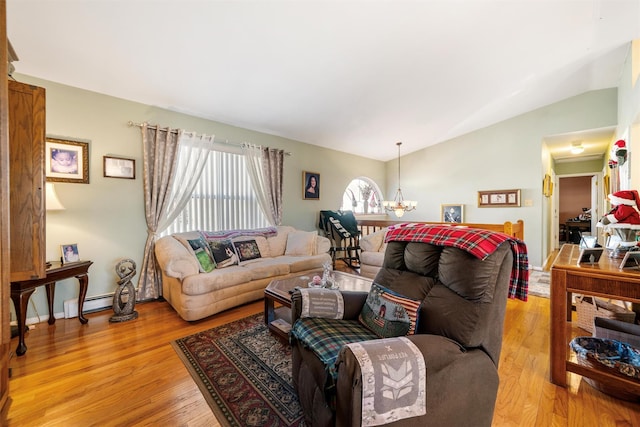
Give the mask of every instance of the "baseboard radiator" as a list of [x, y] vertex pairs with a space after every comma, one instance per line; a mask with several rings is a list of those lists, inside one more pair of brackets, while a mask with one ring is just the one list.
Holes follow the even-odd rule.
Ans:
[[[104, 310], [104, 309], [111, 308], [113, 303], [113, 292], [108, 294], [105, 294], [87, 297], [85, 300], [82, 312], [87, 313]], [[64, 318], [73, 318], [78, 316], [78, 298], [64, 300]]]

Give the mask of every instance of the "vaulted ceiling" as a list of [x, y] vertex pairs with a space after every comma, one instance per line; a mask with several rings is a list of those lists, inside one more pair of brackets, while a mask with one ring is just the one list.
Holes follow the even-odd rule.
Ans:
[[16, 72], [106, 94], [380, 160], [392, 160], [397, 154], [396, 141], [402, 141], [403, 155], [586, 91], [618, 86], [629, 42], [640, 36], [640, 1], [550, 0], [315, 1], [115, 0], [7, 0], [8, 36], [18, 55]]

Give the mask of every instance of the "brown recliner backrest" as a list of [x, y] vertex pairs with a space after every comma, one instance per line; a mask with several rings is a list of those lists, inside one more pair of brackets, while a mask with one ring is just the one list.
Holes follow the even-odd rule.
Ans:
[[491, 358], [497, 367], [500, 353], [507, 296], [513, 260], [510, 244], [506, 242], [499, 246], [497, 250], [485, 259], [481, 260], [461, 249], [433, 245], [428, 243], [406, 242], [389, 242], [385, 254], [384, 265], [373, 281], [405, 296], [423, 299], [417, 326], [416, 333], [436, 334], [450, 338], [466, 348], [482, 348]]

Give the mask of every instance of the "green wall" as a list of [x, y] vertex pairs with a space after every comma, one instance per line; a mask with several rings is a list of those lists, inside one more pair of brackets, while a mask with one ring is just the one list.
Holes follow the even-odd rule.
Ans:
[[[472, 223], [498, 223], [523, 219], [525, 224], [525, 242], [528, 248], [530, 263], [534, 266], [541, 266], [548, 252], [546, 235], [550, 219], [548, 213], [548, 200], [542, 194], [542, 180], [550, 159], [542, 144], [545, 136], [610, 126], [617, 124], [617, 89], [606, 89], [586, 93], [515, 117], [496, 124], [407, 155], [402, 160], [402, 174], [401, 181], [404, 197], [418, 201], [418, 209], [405, 215], [403, 219], [410, 221], [431, 221], [440, 220], [440, 204], [464, 204], [464, 221]], [[503, 189], [521, 189], [521, 207], [497, 208], [479, 208], [477, 204], [477, 192], [481, 190], [498, 190]], [[387, 198], [396, 186], [397, 162], [387, 162]]]
[[[217, 140], [239, 143], [246, 142], [284, 149], [293, 155], [285, 157], [283, 224], [306, 230], [316, 230], [319, 210], [340, 208], [343, 191], [351, 180], [359, 176], [367, 176], [383, 187], [385, 182], [385, 164], [379, 161], [343, 153], [300, 142], [203, 119], [23, 75], [14, 75], [16, 80], [46, 88], [47, 136], [52, 136], [89, 141], [90, 184], [55, 183], [56, 190], [65, 210], [47, 212], [47, 260], [59, 259], [61, 244], [77, 243], [81, 258], [94, 261], [90, 269], [88, 296], [104, 295], [113, 292], [118, 278], [114, 269], [117, 262], [123, 258], [131, 258], [140, 266], [147, 233], [144, 212], [143, 194], [141, 129], [127, 126], [128, 121], [153, 123], [215, 136]], [[136, 180], [104, 178], [102, 164], [104, 154], [136, 159]], [[303, 200], [302, 171], [320, 172], [322, 193], [320, 200]], [[74, 279], [61, 282], [56, 287], [54, 313], [58, 316], [63, 312], [63, 301], [77, 297], [78, 282]], [[41, 289], [32, 296], [36, 311], [30, 303], [27, 318], [48, 315], [45, 292]]]
[[[115, 264], [124, 257], [131, 258], [140, 266], [146, 234], [143, 204], [140, 128], [127, 126], [127, 121], [146, 122], [213, 135], [218, 139], [239, 143], [244, 141], [285, 149], [293, 154], [285, 159], [284, 223], [305, 230], [315, 230], [320, 209], [336, 209], [340, 206], [343, 188], [357, 176], [367, 176], [378, 183], [386, 198], [392, 198], [397, 187], [397, 159], [381, 162], [320, 147], [95, 93], [27, 76], [17, 75], [18, 80], [44, 87], [47, 91], [47, 135], [90, 140], [90, 185], [56, 183], [58, 194], [67, 210], [47, 213], [47, 259], [58, 259], [61, 244], [78, 243], [82, 258], [95, 261], [90, 270], [89, 296], [108, 294], [116, 288]], [[440, 221], [440, 204], [464, 204], [464, 222], [497, 223], [522, 219], [525, 223], [525, 238], [532, 266], [541, 266], [548, 252], [549, 200], [542, 195], [542, 178], [549, 169], [551, 161], [542, 144], [545, 136], [617, 125], [618, 109], [625, 109], [623, 129], [631, 127], [638, 112], [639, 95], [631, 85], [626, 89], [621, 85], [624, 101], [620, 102], [616, 88], [593, 91], [520, 115], [491, 126], [403, 156], [401, 183], [405, 198], [418, 201], [418, 210], [405, 214], [403, 221]], [[495, 189], [521, 189], [521, 207], [505, 208], [478, 208], [477, 191]], [[136, 159], [136, 181], [102, 178], [102, 156], [108, 154]], [[302, 177], [303, 171], [320, 172], [322, 183], [322, 198], [318, 201], [302, 200]], [[63, 301], [77, 296], [77, 284], [70, 280], [60, 283], [56, 290], [55, 314], [63, 312]], [[39, 314], [47, 315], [45, 292], [38, 292], [32, 298]], [[30, 306], [28, 318], [36, 315]]]

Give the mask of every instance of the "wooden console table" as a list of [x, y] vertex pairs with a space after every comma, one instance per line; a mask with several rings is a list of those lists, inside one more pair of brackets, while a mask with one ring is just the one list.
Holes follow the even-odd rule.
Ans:
[[[622, 385], [628, 390], [640, 395], [640, 383], [580, 365], [569, 359], [569, 343], [571, 335], [571, 305], [572, 293], [596, 296], [601, 298], [640, 302], [640, 270], [628, 268], [623, 270], [618, 269], [621, 259], [609, 259], [606, 249], [597, 264], [578, 264], [580, 249], [578, 245], [566, 244], [562, 247], [551, 268], [551, 287], [550, 304], [551, 308], [550, 329], [550, 359], [551, 381], [555, 384], [563, 387], [567, 387], [567, 372], [575, 373], [606, 384]], [[590, 335], [585, 330], [584, 335]]]
[[83, 306], [87, 291], [88, 285], [88, 270], [93, 261], [82, 261], [62, 265], [58, 262], [54, 262], [51, 267], [46, 270], [46, 277], [21, 281], [11, 282], [11, 298], [14, 304], [17, 319], [17, 323], [19, 334], [19, 343], [15, 352], [19, 356], [23, 355], [27, 350], [24, 340], [27, 306], [30, 297], [38, 286], [46, 286], [48, 304], [49, 308], [49, 316], [48, 323], [51, 325], [55, 323], [55, 319], [53, 310], [53, 306], [56, 282], [62, 280], [76, 277], [79, 282], [78, 315], [79, 320], [83, 325], [88, 322], [83, 313]]

